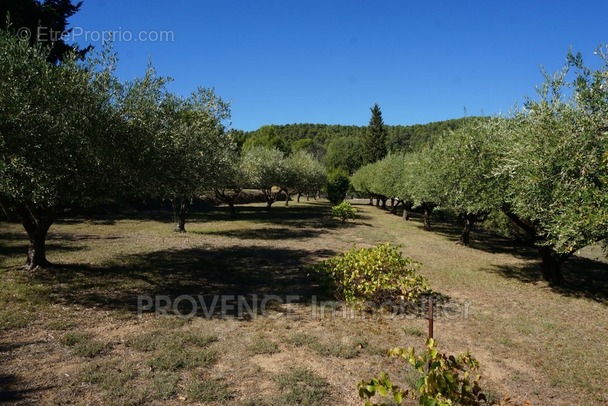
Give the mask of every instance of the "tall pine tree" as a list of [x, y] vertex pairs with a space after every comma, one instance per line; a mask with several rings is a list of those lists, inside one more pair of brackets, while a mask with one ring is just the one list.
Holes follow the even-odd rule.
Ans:
[[363, 159], [365, 164], [369, 163], [373, 163], [380, 160], [386, 156], [387, 152], [386, 142], [387, 138], [387, 132], [382, 117], [382, 113], [377, 103], [370, 109], [372, 113], [368, 128], [364, 136], [363, 143]]
[[77, 52], [82, 58], [92, 47], [79, 48], [75, 45], [65, 44], [64, 35], [72, 31], [68, 26], [67, 19], [80, 10], [82, 0], [73, 5], [72, 0], [0, 0], [0, 29], [16, 31], [25, 29], [29, 30], [29, 38], [23, 38], [29, 40], [30, 45], [44, 44], [50, 47], [47, 59], [51, 63], [56, 64], [63, 59], [68, 52]]

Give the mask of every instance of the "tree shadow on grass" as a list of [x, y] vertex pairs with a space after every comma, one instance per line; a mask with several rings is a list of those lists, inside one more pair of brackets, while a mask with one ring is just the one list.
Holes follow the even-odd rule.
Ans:
[[[522, 243], [511, 238], [501, 236], [476, 224], [470, 234], [470, 243], [468, 247], [461, 247], [464, 248], [475, 249], [494, 254], [508, 254], [518, 258], [527, 259], [535, 259], [539, 257], [538, 250], [533, 246]], [[436, 219], [432, 224], [432, 228], [430, 232], [438, 234], [455, 243], [459, 241], [464, 225], [457, 220], [446, 215], [444, 219]]]
[[[502, 265], [493, 267], [490, 271], [505, 277], [518, 280], [525, 283], [535, 283], [542, 280], [540, 269], [539, 254], [537, 248], [497, 234], [476, 226], [471, 233], [471, 244], [468, 248], [495, 254], [507, 254], [514, 257], [531, 261], [524, 265]], [[577, 256], [572, 256], [563, 265], [563, 285], [550, 287], [555, 292], [570, 297], [578, 297], [585, 298], [608, 305], [608, 263]], [[431, 232], [439, 234], [456, 243], [459, 239], [463, 227], [453, 218], [447, 217], [443, 219], [435, 219]], [[420, 217], [420, 213], [413, 213], [412, 217], [416, 219]]]
[[243, 206], [237, 206], [237, 214], [233, 217], [225, 209], [219, 208], [213, 208], [195, 213], [190, 216], [189, 221], [193, 222], [224, 221], [228, 220], [245, 221], [255, 223], [267, 223], [280, 224], [292, 227], [317, 227], [333, 228], [336, 226], [331, 217], [331, 207], [327, 205], [299, 205], [286, 207], [281, 205], [277, 206], [272, 206], [269, 210], [265, 206], [255, 205], [247, 205]]
[[[562, 266], [563, 278], [563, 282], [561, 286], [552, 286], [550, 290], [567, 297], [584, 298], [608, 305], [608, 264], [583, 257], [573, 256], [566, 261]], [[524, 265], [507, 265], [495, 266], [489, 270], [504, 277], [518, 280], [525, 283], [536, 283], [542, 280], [540, 269], [540, 262], [535, 261]]]
[[195, 234], [212, 235], [218, 235], [232, 238], [236, 238], [246, 240], [279, 240], [304, 239], [316, 237], [325, 232], [323, 229], [313, 228], [306, 229], [302, 228], [297, 229], [279, 228], [272, 228], [264, 227], [266, 228], [234, 230], [224, 230], [194, 231]]
[[[99, 308], [137, 312], [138, 296], [143, 295], [151, 298], [165, 296], [173, 300], [183, 294], [196, 298], [200, 295], [209, 301], [218, 295], [241, 296], [249, 300], [275, 294], [284, 299], [287, 295], [296, 296], [302, 303], [323, 292], [309, 276], [309, 266], [317, 261], [334, 255], [334, 251], [322, 250], [310, 251], [280, 248], [236, 246], [222, 248], [211, 248], [201, 247], [176, 250], [164, 250], [124, 257], [124, 264], [112, 264], [96, 267], [78, 264], [59, 266], [57, 268], [35, 272], [31, 277], [49, 286], [48, 300], [56, 303], [81, 305], [91, 308]], [[182, 304], [189, 305], [186, 299]]]
[[29, 398], [29, 395], [33, 393], [45, 391], [53, 388], [48, 386], [46, 387], [40, 387], [24, 389], [23, 388], [28, 386], [27, 382], [12, 374], [8, 374], [0, 373], [0, 403], [6, 403], [19, 402]]

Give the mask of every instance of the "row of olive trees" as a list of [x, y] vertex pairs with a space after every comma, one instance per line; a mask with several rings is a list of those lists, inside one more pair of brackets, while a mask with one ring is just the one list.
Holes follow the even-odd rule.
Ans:
[[290, 196], [296, 193], [298, 202], [302, 194], [316, 194], [326, 182], [327, 174], [322, 164], [308, 152], [301, 150], [286, 157], [283, 152], [275, 148], [269, 148], [261, 146], [255, 146], [244, 152], [241, 163], [242, 179], [242, 185], [249, 188], [261, 190], [268, 208], [276, 201], [279, 194], [284, 193], [286, 197], [285, 205], [289, 204]]
[[20, 219], [29, 237], [27, 265], [30, 269], [47, 265], [45, 241], [49, 228], [65, 211], [115, 200], [149, 197], [171, 199], [178, 210], [182, 230], [188, 201], [202, 190], [210, 189], [230, 162], [230, 142], [221, 123], [230, 116], [228, 106], [210, 90], [201, 88], [188, 97], [181, 97], [169, 92], [166, 87], [167, 80], [157, 76], [151, 66], [142, 78], [127, 82], [118, 81], [114, 73], [116, 58], [108, 50], [79, 61], [76, 55], [66, 56], [60, 64], [47, 63], [48, 49], [30, 46], [5, 32], [0, 32], [0, 141], [0, 206], [7, 216]]
[[474, 224], [484, 221], [492, 211], [507, 216], [538, 248], [542, 259], [541, 270], [544, 278], [555, 285], [562, 282], [560, 266], [569, 257], [584, 246], [598, 242], [608, 237], [608, 58], [599, 50], [602, 65], [595, 71], [584, 65], [580, 55], [568, 54], [566, 68], [553, 75], [545, 75], [544, 85], [539, 88], [538, 99], [527, 99], [525, 106], [506, 117], [499, 117], [473, 122], [462, 128], [444, 135], [434, 145], [419, 152], [403, 155], [390, 155], [378, 162], [363, 167], [351, 178], [355, 189], [386, 202], [387, 198], [397, 198], [404, 209], [404, 216], [414, 206], [423, 211], [425, 228], [430, 230], [430, 214], [437, 205], [458, 214], [466, 223], [459, 242], [469, 245], [469, 234]]

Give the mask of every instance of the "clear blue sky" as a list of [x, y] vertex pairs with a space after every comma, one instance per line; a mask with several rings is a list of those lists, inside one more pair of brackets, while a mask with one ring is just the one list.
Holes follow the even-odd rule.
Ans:
[[[468, 115], [491, 115], [507, 111], [517, 102], [534, 95], [534, 86], [541, 83], [540, 65], [552, 72], [562, 66], [569, 47], [582, 52], [589, 62], [593, 61], [593, 51], [601, 43], [608, 44], [608, 1], [541, 0], [507, 1], [485, 0], [481, 1], [293, 0], [172, 0], [85, 0], [81, 11], [70, 19], [71, 26], [91, 32], [87, 43], [84, 33], [75, 39], [80, 43], [100, 46], [94, 31], [117, 31], [124, 37], [133, 36], [133, 40], [114, 41], [120, 59], [118, 75], [124, 80], [142, 75], [150, 58], [160, 75], [173, 77], [170, 89], [185, 96], [199, 86], [212, 87], [224, 99], [232, 102], [232, 128], [253, 130], [265, 124], [312, 123], [367, 125], [372, 104], [379, 103], [385, 123], [407, 125], [463, 117], [465, 107]], [[164, 41], [135, 41], [140, 31], [153, 32], [170, 31], [173, 39]]]

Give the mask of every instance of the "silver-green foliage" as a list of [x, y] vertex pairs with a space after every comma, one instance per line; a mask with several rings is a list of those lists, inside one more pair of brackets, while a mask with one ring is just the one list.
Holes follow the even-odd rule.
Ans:
[[243, 171], [247, 187], [261, 190], [266, 200], [268, 207], [272, 205], [276, 199], [276, 188], [273, 192], [273, 187], [279, 187], [284, 181], [288, 168], [283, 152], [275, 148], [269, 148], [261, 146], [255, 146], [244, 152], [243, 159]]
[[567, 256], [584, 246], [604, 239], [608, 234], [608, 59], [600, 47], [596, 53], [600, 56], [601, 65], [594, 71], [584, 64], [581, 55], [569, 53], [567, 65], [554, 75], [544, 74], [545, 81], [538, 89], [538, 99], [528, 99], [524, 108], [513, 115], [511, 127], [503, 133], [504, 142], [508, 146], [498, 174], [506, 178], [508, 182], [506, 201], [512, 212], [532, 226], [536, 235], [538, 244], [549, 247], [557, 254]]

